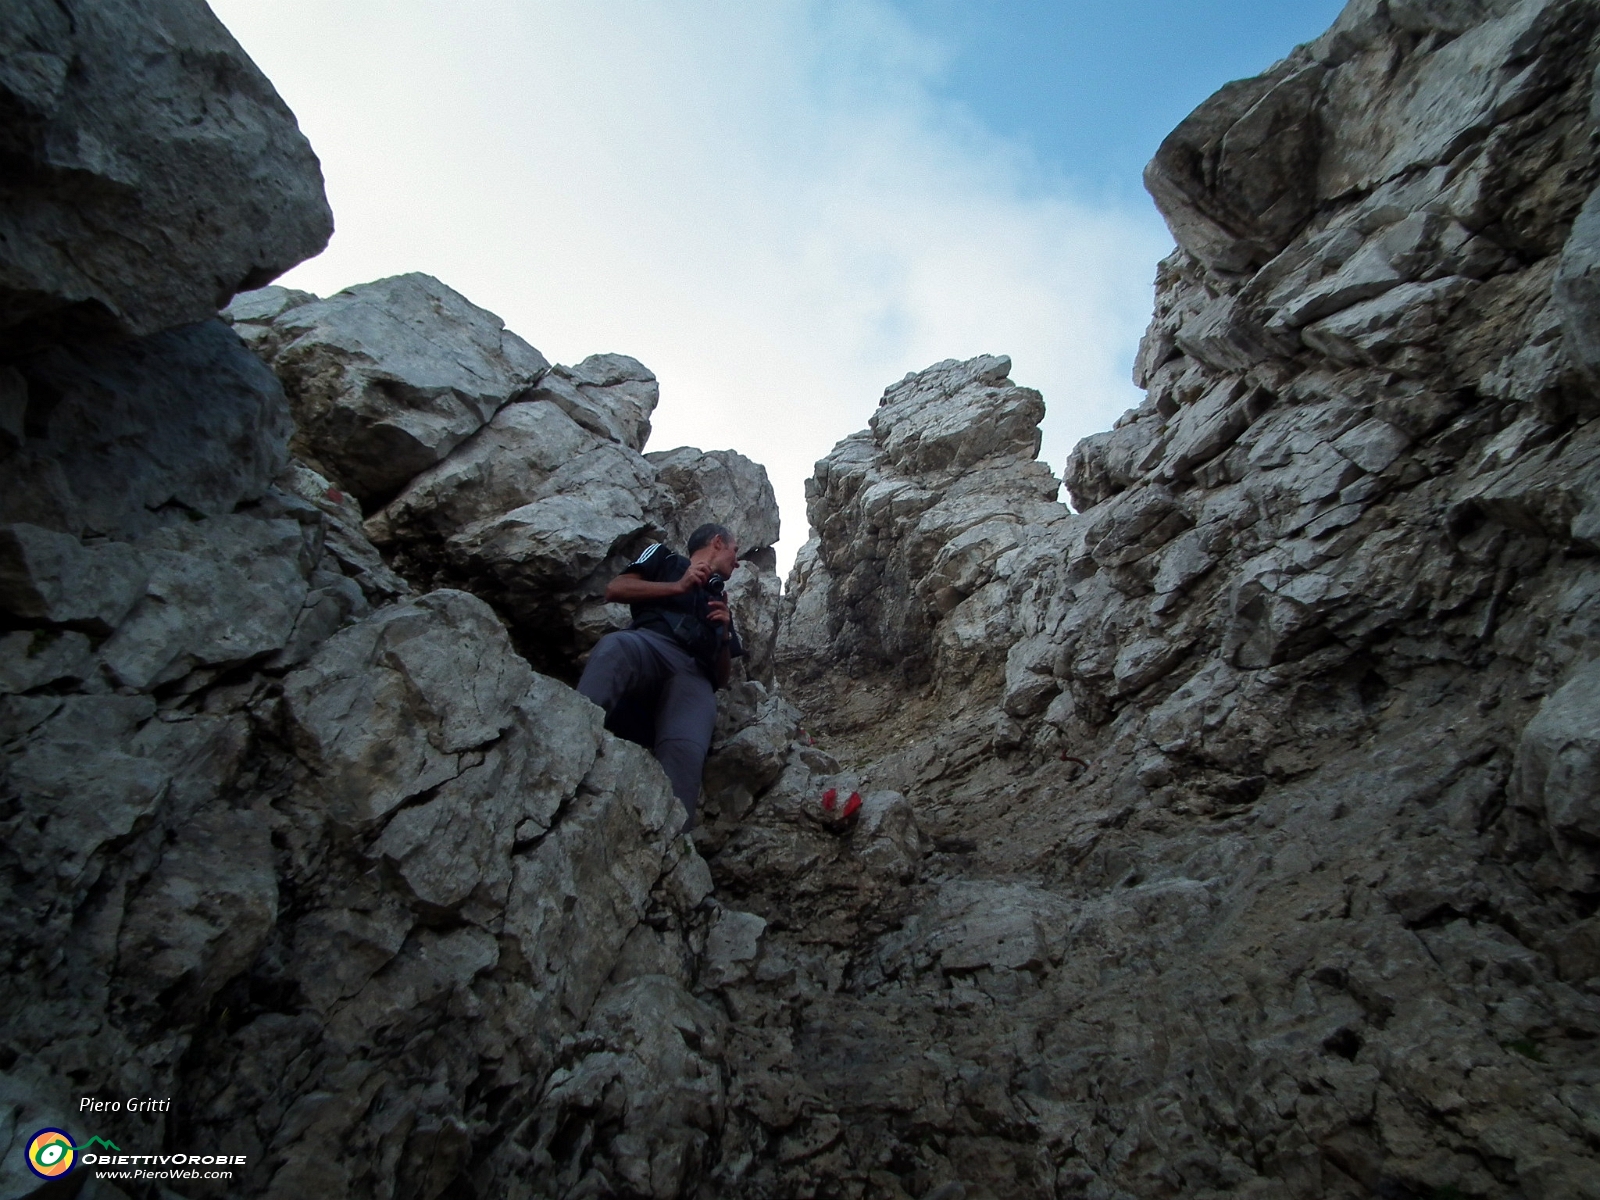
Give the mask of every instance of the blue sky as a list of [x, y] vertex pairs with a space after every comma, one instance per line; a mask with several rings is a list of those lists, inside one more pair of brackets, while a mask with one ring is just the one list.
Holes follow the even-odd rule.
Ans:
[[1059, 473], [1072, 446], [1140, 401], [1127, 372], [1151, 308], [1151, 279], [1172, 241], [1138, 182], [1141, 168], [1166, 132], [1224, 81], [1257, 72], [1329, 25], [1339, 5], [1322, 0], [1146, 0], [961, 4], [948, 0], [307, 0], [211, 0], [213, 8], [281, 91], [321, 158], [337, 228], [328, 250], [279, 281], [320, 294], [405, 271], [427, 271], [486, 308], [558, 363], [600, 352], [629, 353], [657, 372], [663, 394], [650, 447], [736, 448], [769, 468], [784, 517], [779, 564], [788, 564], [806, 534], [802, 483], [836, 441], [865, 426], [885, 385], [942, 359], [1009, 353], [1016, 382], [1039, 388], [1047, 402], [1042, 457]]
[[1048, 172], [1061, 174], [1088, 194], [1134, 203], [1141, 203], [1140, 173], [1166, 133], [1224, 82], [1257, 74], [1297, 45], [1324, 33], [1342, 9], [1344, 0], [1056, 0], [892, 0], [911, 26], [947, 47], [948, 56], [935, 81], [938, 95], [963, 107], [992, 132], [1028, 144]]

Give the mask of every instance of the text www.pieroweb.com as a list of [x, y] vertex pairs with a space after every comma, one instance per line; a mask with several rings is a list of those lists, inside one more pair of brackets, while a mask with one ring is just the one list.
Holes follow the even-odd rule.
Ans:
[[116, 1155], [85, 1155], [84, 1166], [94, 1166], [97, 1177], [108, 1180], [145, 1181], [168, 1181], [229, 1180], [234, 1176], [232, 1170], [218, 1169], [218, 1164], [231, 1164], [243, 1161], [243, 1156], [221, 1155], [171, 1155], [120, 1154]]

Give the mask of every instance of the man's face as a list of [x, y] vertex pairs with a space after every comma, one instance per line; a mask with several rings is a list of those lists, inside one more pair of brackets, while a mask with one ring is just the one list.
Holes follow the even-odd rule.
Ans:
[[738, 546], [736, 540], [728, 540], [718, 536], [712, 540], [711, 547], [715, 554], [712, 560], [713, 569], [725, 578], [730, 578], [738, 565]]

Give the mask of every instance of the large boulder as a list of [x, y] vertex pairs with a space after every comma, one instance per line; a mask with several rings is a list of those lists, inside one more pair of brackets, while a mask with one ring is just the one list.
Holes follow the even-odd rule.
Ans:
[[556, 366], [546, 375], [532, 398], [551, 401], [583, 428], [605, 440], [617, 442], [641, 453], [651, 433], [650, 417], [660, 397], [655, 375], [632, 357], [616, 354], [591, 355], [574, 367]]
[[237, 291], [261, 286], [324, 247], [333, 229], [319, 164], [283, 101], [202, 0], [136, 0], [115, 4], [68, 0], [14, 0], [0, 14], [0, 151], [9, 163], [0, 184], [0, 345], [21, 346], [51, 331], [85, 327], [141, 336], [210, 317]]
[[487, 312], [428, 275], [413, 273], [354, 287], [323, 300], [275, 307], [262, 305], [256, 296], [241, 298], [227, 314], [240, 328], [271, 324], [270, 337], [256, 329], [251, 344], [267, 357], [287, 387], [297, 426], [296, 447], [304, 457], [371, 507], [388, 500], [416, 475], [434, 465], [493, 418], [498, 409], [529, 390], [550, 366], [543, 356]]
[[671, 498], [672, 511], [668, 526], [669, 538], [680, 547], [685, 546], [695, 529], [708, 522], [728, 525], [743, 551], [772, 547], [779, 539], [780, 527], [778, 507], [765, 468], [735, 451], [702, 451], [694, 447], [680, 447], [673, 450], [646, 454]]
[[[176, 1139], [227, 1147], [253, 1164], [240, 1187], [259, 1195], [349, 1195], [426, 1173], [438, 1186], [503, 1192], [527, 1176], [531, 1150], [511, 1132], [538, 1122], [586, 1024], [627, 1042], [628, 1076], [664, 1080], [653, 1116], [600, 1134], [619, 1172], [635, 1172], [637, 1137], [693, 1151], [679, 1171], [698, 1174], [721, 1115], [716, 1020], [687, 995], [707, 870], [679, 833], [685, 816], [652, 756], [603, 732], [603, 713], [564, 685], [533, 672], [484, 601], [450, 589], [415, 597], [381, 562], [348, 495], [304, 464], [284, 461], [284, 399], [274, 380], [226, 328], [213, 322], [110, 347], [57, 351], [26, 363], [30, 403], [48, 394], [52, 423], [31, 421], [25, 448], [100, 504], [93, 519], [0, 524], [0, 871], [8, 899], [0, 940], [11, 969], [0, 987], [1, 1095], [13, 1125], [78, 1128], [77, 1093], [187, 1096], [169, 1112], [104, 1114], [93, 1131], [131, 1150]], [[665, 1028], [644, 1037], [615, 1023], [646, 993], [708, 1035], [691, 1049]], [[401, 1121], [397, 1155], [375, 1149], [361, 1113], [378, 1092]], [[5, 1195], [34, 1190], [16, 1142], [0, 1169]], [[488, 1120], [500, 1130], [478, 1151], [464, 1132]], [[94, 465], [127, 495], [97, 497]], [[461, 1082], [496, 1078], [488, 1093]], [[278, 432], [263, 450], [258, 424]]]
[[368, 519], [367, 530], [405, 576], [430, 583], [464, 586], [487, 599], [513, 623], [521, 647], [541, 669], [570, 674], [573, 660], [609, 627], [613, 616], [600, 602], [606, 583], [651, 541], [665, 539], [664, 516], [670, 504], [651, 464], [625, 444], [595, 437], [550, 400], [529, 398], [505, 406], [492, 421], [441, 463], [417, 475], [391, 503]]
[[1217, 270], [1236, 272], [1264, 263], [1282, 249], [1315, 211], [1319, 132], [1316, 114], [1326, 74], [1322, 65], [1289, 59], [1264, 76], [1229, 84], [1193, 112], [1162, 144], [1145, 173], [1146, 184], [1180, 246]]
[[[685, 993], [691, 978], [683, 948], [708, 887], [704, 867], [678, 832], [684, 817], [658, 764], [643, 750], [605, 735], [600, 711], [566, 687], [529, 670], [486, 605], [465, 593], [442, 591], [345, 620], [285, 676], [275, 661], [189, 638], [199, 663], [175, 689], [141, 675], [115, 693], [65, 680], [50, 695], [0, 696], [7, 905], [0, 940], [15, 967], [3, 982], [7, 1109], [23, 1124], [76, 1126], [76, 1091], [186, 1096], [169, 1114], [102, 1114], [94, 1131], [128, 1148], [199, 1136], [249, 1159], [242, 1187], [262, 1195], [356, 1195], [373, 1178], [390, 1191], [420, 1163], [443, 1185], [475, 1176], [486, 1189], [503, 1191], [551, 1146], [511, 1132], [544, 1119], [585, 1025], [609, 1030], [646, 995], [658, 999], [643, 1012], [691, 1016], [689, 1051], [673, 1027], [616, 1029], [630, 1078], [659, 1080], [660, 1102], [628, 1132], [697, 1149], [679, 1168], [696, 1174], [721, 1115], [717, 1020]], [[195, 621], [252, 600], [264, 613], [304, 592], [299, 537], [290, 545], [261, 542], [251, 571], [184, 598]], [[401, 1121], [400, 1157], [379, 1153], [369, 1141], [360, 1096], [380, 1093]], [[195, 525], [196, 535], [238, 540], [252, 521], [270, 538], [286, 522], [237, 514]], [[630, 1162], [634, 1137], [603, 1130], [618, 1164]], [[205, 1049], [193, 1057], [151, 1051], [174, 1037]], [[486, 1121], [499, 1131], [476, 1151], [462, 1131]], [[106, 922], [96, 939], [71, 935], [78, 919]], [[7, 1157], [5, 1185], [20, 1195], [20, 1165]], [[156, 579], [173, 550], [148, 547]], [[219, 1025], [211, 1017], [219, 1003], [240, 1019]], [[495, 1077], [491, 1096], [463, 1082]]]
[[1513, 787], [1517, 803], [1544, 822], [1573, 875], [1572, 887], [1588, 890], [1600, 879], [1600, 723], [1600, 660], [1585, 663], [1563, 686], [1548, 697], [1522, 732]]

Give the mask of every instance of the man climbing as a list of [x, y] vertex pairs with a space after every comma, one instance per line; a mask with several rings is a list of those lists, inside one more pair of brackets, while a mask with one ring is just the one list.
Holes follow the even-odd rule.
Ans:
[[591, 653], [577, 690], [607, 712], [606, 728], [653, 751], [689, 815], [685, 828], [693, 828], [704, 761], [709, 748], [716, 716], [715, 690], [727, 686], [732, 658], [744, 655], [729, 610], [723, 586], [738, 564], [738, 543], [723, 525], [705, 523], [690, 535], [687, 558], [658, 543], [650, 546], [605, 590], [606, 603], [629, 603], [634, 619], [629, 629], [606, 634]]

